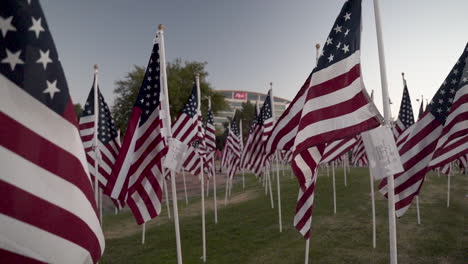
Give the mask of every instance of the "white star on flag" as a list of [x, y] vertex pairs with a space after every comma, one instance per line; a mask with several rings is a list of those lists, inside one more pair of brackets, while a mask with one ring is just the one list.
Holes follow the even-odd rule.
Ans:
[[9, 30], [10, 31], [16, 31], [16, 28], [11, 24], [13, 17], [14, 16], [11, 16], [5, 19], [4, 18], [0, 16], [0, 29], [2, 33], [3, 38], [5, 38], [5, 37]]
[[47, 88], [42, 92], [45, 93], [49, 93], [49, 94], [52, 100], [55, 94], [55, 93], [60, 92], [60, 88], [59, 90], [56, 85], [57, 84], [57, 80], [56, 80], [52, 82], [47, 81]]
[[15, 53], [11, 52], [10, 50], [6, 49], [7, 57], [2, 60], [1, 62], [10, 64], [11, 69], [13, 72], [17, 64], [24, 64], [24, 61], [19, 58], [20, 54], [21, 54], [21, 50], [20, 50]]
[[44, 32], [45, 31], [41, 24], [41, 22], [42, 18], [38, 18], [37, 21], [33, 16], [32, 19], [32, 25], [29, 29], [29, 31], [34, 31], [37, 39], [38, 37], [39, 39], [40, 32]]

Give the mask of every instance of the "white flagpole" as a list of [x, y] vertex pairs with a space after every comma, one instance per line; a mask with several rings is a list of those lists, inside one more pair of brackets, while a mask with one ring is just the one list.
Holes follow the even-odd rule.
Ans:
[[[280, 174], [279, 169], [280, 171], [279, 164], [279, 158], [278, 151], [276, 151], [276, 156], [275, 154], [276, 160], [276, 169], [277, 187], [278, 207], [278, 213], [279, 227], [279, 231], [282, 232], [282, 220], [281, 201], [281, 197], [280, 178]], [[274, 83], [270, 82], [270, 102], [272, 110], [273, 125], [273, 127], [276, 122], [275, 108], [274, 103], [274, 96], [272, 87]]]
[[[165, 200], [167, 208], [168, 218], [171, 219], [171, 215], [169, 201], [170, 199], [167, 185], [165, 177], [163, 177], [163, 183], [164, 193], [166, 198]], [[163, 168], [163, 170], [167, 170], [165, 169]]]
[[346, 188], [347, 186], [347, 178], [346, 163], [345, 165], [346, 161], [345, 162], [346, 155], [344, 155], [343, 158], [343, 164], [344, 180], [344, 184]]
[[146, 222], [142, 224], [142, 242], [140, 243], [145, 244], [145, 236], [146, 226]]
[[447, 176], [447, 181], [448, 179], [447, 186], [447, 208], [449, 208], [450, 204], [450, 193], [451, 177], [452, 169], [452, 165], [450, 162], [449, 166], [450, 166], [448, 175]]
[[329, 177], [329, 164], [326, 164], [327, 172], [327, 177]]
[[99, 206], [98, 195], [98, 191], [99, 187], [98, 186], [99, 164], [99, 148], [98, 143], [99, 145], [98, 138], [98, 129], [99, 121], [98, 123], [99, 114], [99, 110], [98, 83], [98, 66], [96, 63], [94, 66], [94, 83], [93, 87], [94, 93], [94, 143], [95, 164], [94, 177], [94, 188], [96, 205]]
[[[387, 78], [385, 58], [384, 51], [384, 46], [381, 21], [380, 8], [380, 4], [379, 0], [374, 0], [374, 9], [376, 24], [376, 30], [378, 46], [379, 56], [381, 81], [385, 126], [390, 127], [390, 119], [391, 113], [389, 101]], [[397, 264], [397, 246], [396, 227], [395, 204], [394, 190], [395, 188], [394, 179], [393, 175], [388, 175], [387, 179], [388, 197], [389, 230], [390, 262], [392, 264]]]
[[182, 167], [182, 173], [184, 188], [185, 197], [186, 205], [188, 205], [188, 198], [187, 194], [186, 181], [185, 175], [185, 171]]
[[[243, 143], [243, 135], [242, 124], [242, 120], [239, 120], [240, 130], [240, 139], [241, 149], [241, 153], [243, 153], [244, 149], [242, 148], [244, 148]], [[245, 173], [244, 168], [240, 168], [242, 169], [242, 179], [243, 191], [245, 188]], [[242, 154], [241, 155], [241, 160], [242, 158]]]
[[421, 224], [420, 215], [419, 199], [419, 195], [416, 195], [415, 197], [416, 201], [416, 205], [417, 217], [417, 222], [419, 226]]
[[270, 169], [268, 171], [268, 176], [267, 181], [268, 179], [268, 185], [270, 196], [271, 204], [271, 208], [274, 208], [274, 202], [272, 190], [271, 180]]
[[101, 227], [103, 224], [103, 215], [102, 200], [103, 191], [102, 188], [99, 188], [99, 209], [100, 217]]
[[[203, 262], [206, 262], [206, 240], [205, 219], [205, 200], [204, 183], [205, 179], [204, 178], [204, 173], [203, 158], [200, 154], [201, 178], [200, 177], [201, 194], [201, 201], [202, 207], [201, 205], [202, 213], [202, 243], [203, 253], [202, 258]], [[196, 77], [196, 81], [198, 100], [198, 105], [197, 114], [201, 116], [201, 95], [200, 84], [199, 75], [197, 72]]]
[[307, 264], [310, 262], [308, 261], [309, 257], [310, 239], [309, 237], [307, 240], [306, 238], [305, 249], [305, 264]]
[[207, 185], [206, 190], [206, 197], [209, 197], [209, 190], [210, 182], [210, 178], [208, 178], [207, 180], [206, 187]]
[[217, 189], [216, 184], [216, 170], [215, 166], [214, 153], [212, 153], [213, 169], [212, 168], [213, 174], [212, 173], [213, 181], [213, 187], [214, 205], [214, 210], [215, 224], [219, 223], [218, 222], [217, 211], [217, 197], [216, 193]]
[[225, 199], [224, 203], [225, 207], [227, 205], [227, 201], [229, 188], [229, 176], [228, 174], [230, 173], [227, 173], [226, 177], [225, 186]]
[[332, 163], [332, 175], [333, 191], [333, 200], [334, 210], [334, 214], [336, 214], [336, 192], [335, 175], [335, 161], [330, 162]]
[[370, 184], [371, 197], [372, 215], [372, 221], [373, 239], [373, 248], [376, 248], [376, 224], [375, 205], [374, 186], [374, 182], [371, 168], [369, 166]]
[[[167, 108], [166, 120], [168, 124], [167, 132], [168, 130], [168, 137], [172, 136], [170, 115], [169, 106], [169, 97], [167, 84], [166, 69], [165, 55], [164, 38], [164, 27], [161, 23], [159, 26], [159, 32], [158, 32], [160, 39], [160, 54], [161, 52], [160, 61], [162, 66], [161, 69], [161, 74], [162, 76], [161, 81], [163, 85], [165, 97], [164, 100]], [[171, 185], [173, 197], [174, 222], [175, 228], [176, 238], [177, 260], [177, 264], [181, 264], [183, 263], [182, 259], [180, 235], [179, 224], [178, 209], [176, 188], [175, 175], [171, 170]]]

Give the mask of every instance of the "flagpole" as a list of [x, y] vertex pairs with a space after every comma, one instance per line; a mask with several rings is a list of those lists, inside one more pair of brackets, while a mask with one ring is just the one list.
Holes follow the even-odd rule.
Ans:
[[101, 227], [103, 224], [103, 215], [102, 202], [102, 198], [103, 192], [102, 188], [99, 188], [99, 207], [100, 217]]
[[[277, 150], [275, 154], [276, 160], [276, 169], [277, 187], [278, 207], [278, 213], [279, 227], [279, 231], [282, 232], [282, 220], [281, 199], [281, 193], [280, 182], [279, 161], [279, 157], [278, 152]], [[276, 121], [275, 108], [274, 104], [274, 100], [273, 87], [272, 89], [273, 84], [274, 83], [270, 82], [270, 102], [271, 106], [273, 123], [273, 128]]]
[[146, 223], [145, 221], [142, 225], [142, 242], [140, 243], [145, 244], [145, 235], [146, 227]]
[[217, 211], [217, 204], [216, 185], [216, 172], [215, 163], [214, 154], [213, 152], [211, 156], [213, 163], [213, 167], [212, 171], [213, 175], [212, 174], [213, 180], [213, 187], [214, 205], [214, 210], [215, 224], [219, 223], [218, 222]]
[[421, 223], [420, 215], [419, 202], [419, 195], [417, 195], [415, 196], [416, 200], [416, 204], [417, 218], [417, 222], [419, 226]]
[[[172, 137], [171, 125], [169, 106], [169, 101], [168, 97], [169, 97], [167, 84], [166, 69], [165, 55], [164, 36], [164, 25], [160, 24], [159, 27], [160, 45], [161, 43], [160, 52], [161, 52], [160, 63], [162, 65], [161, 70], [161, 74], [162, 76], [161, 81], [163, 84], [165, 98], [164, 98], [168, 113], [166, 114], [166, 118], [168, 125], [167, 132], [168, 130], [168, 138]], [[171, 186], [173, 197], [174, 222], [175, 228], [176, 238], [177, 260], [177, 264], [182, 264], [182, 259], [180, 235], [179, 222], [178, 209], [176, 187], [175, 176], [173, 171], [171, 171]]]
[[[203, 253], [202, 258], [203, 262], [206, 262], [206, 239], [205, 218], [205, 201], [204, 180], [204, 175], [203, 158], [201, 154], [200, 157], [200, 164], [201, 168], [200, 172], [201, 176], [200, 183], [201, 181], [200, 187], [201, 185], [201, 195], [202, 223], [202, 243]], [[198, 104], [197, 114], [200, 116], [201, 114], [201, 97], [200, 82], [200, 78], [198, 72], [195, 77], [197, 90]]]
[[373, 248], [376, 248], [376, 224], [375, 205], [374, 184], [374, 182], [371, 168], [369, 167], [370, 184], [371, 198], [372, 216], [372, 222], [373, 240]]
[[[242, 155], [244, 146], [243, 145], [243, 137], [242, 120], [240, 119], [239, 118], [240, 133], [241, 155], [241, 161], [242, 159]], [[240, 168], [242, 169], [242, 179], [243, 191], [245, 188], [245, 173], [244, 168]]]
[[344, 186], [347, 187], [347, 177], [346, 166], [345, 162], [346, 164], [345, 157], [346, 159], [345, 155], [346, 156], [345, 154], [343, 157], [343, 163], [344, 179]]
[[[378, 42], [379, 59], [382, 90], [383, 107], [384, 113], [385, 126], [390, 127], [390, 118], [391, 112], [389, 102], [386, 67], [382, 29], [381, 21], [380, 8], [380, 0], [374, 0], [374, 9], [376, 25], [377, 42]], [[390, 260], [391, 264], [397, 264], [397, 247], [396, 226], [395, 203], [395, 199], [394, 194], [395, 186], [394, 179], [393, 175], [388, 175], [387, 179], [388, 197], [389, 232]]]
[[94, 88], [93, 86], [94, 94], [94, 147], [93, 145], [94, 149], [95, 158], [94, 162], [95, 167], [94, 174], [94, 187], [96, 206], [99, 206], [98, 195], [98, 191], [99, 187], [98, 186], [99, 164], [99, 157], [98, 134], [98, 128], [99, 122], [98, 124], [99, 112], [99, 105], [98, 100], [99, 102], [98, 93], [98, 66], [96, 63], [94, 66]]
[[332, 175], [333, 191], [333, 200], [334, 210], [334, 214], [336, 214], [336, 191], [335, 174], [335, 161], [330, 162], [332, 163]]
[[273, 210], [274, 206], [274, 202], [272, 190], [271, 179], [271, 173], [270, 175], [271, 167], [268, 171], [268, 186], [270, 195], [271, 207]]
[[450, 193], [451, 177], [452, 169], [452, 165], [453, 164], [449, 163], [449, 171], [447, 177], [448, 177], [447, 188], [447, 208], [449, 208], [450, 204]]
[[[163, 177], [163, 186], [166, 199], [165, 199], [167, 210], [169, 220], [170, 218], [171, 220], [171, 215], [169, 201], [170, 200], [169, 195], [168, 189], [165, 177]], [[163, 170], [165, 170], [164, 167]]]
[[207, 179], [206, 188], [206, 197], [209, 197], [209, 189], [210, 183], [209, 185], [210, 181], [210, 178]]
[[187, 194], [186, 181], [185, 175], [185, 171], [182, 167], [182, 173], [183, 179], [184, 189], [185, 197], [186, 205], [188, 205], [188, 198]]

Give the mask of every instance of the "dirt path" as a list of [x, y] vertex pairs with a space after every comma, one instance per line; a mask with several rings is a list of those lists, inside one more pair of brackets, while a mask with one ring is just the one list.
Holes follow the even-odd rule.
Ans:
[[[129, 236], [141, 232], [142, 227], [136, 224], [134, 218], [130, 214], [130, 217], [123, 217], [116, 220], [109, 226], [104, 225], [104, 234], [106, 239], [114, 239]], [[189, 203], [189, 206], [179, 206], [179, 218], [196, 216], [201, 214], [201, 201]], [[228, 201], [228, 205], [232, 205], [244, 202], [253, 199], [259, 195], [253, 190], [247, 190], [244, 192], [232, 195], [232, 196]], [[148, 229], [152, 227], [164, 224], [170, 221], [167, 216], [165, 204], [163, 204], [163, 210], [162, 215], [146, 223], [146, 228]], [[214, 209], [214, 201], [212, 197], [205, 199], [205, 206], [206, 212], [213, 211]], [[224, 195], [221, 197], [217, 196], [218, 209], [224, 207]], [[172, 202], [171, 204], [171, 214], [172, 212]]]

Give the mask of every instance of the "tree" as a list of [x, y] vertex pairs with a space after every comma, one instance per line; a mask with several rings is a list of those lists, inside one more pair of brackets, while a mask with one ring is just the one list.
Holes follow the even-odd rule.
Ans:
[[82, 114], [83, 109], [82, 108], [81, 104], [77, 103], [79, 104], [75, 104], [73, 105], [74, 109], [76, 115], [78, 120], [79, 120]]
[[[172, 63], [168, 63], [167, 68], [167, 74], [169, 95], [170, 109], [172, 119], [175, 120], [182, 109], [183, 105], [190, 95], [191, 90], [195, 82], [195, 77], [196, 73], [200, 73], [200, 85], [202, 97], [201, 104], [202, 113], [206, 113], [208, 105], [208, 96], [211, 96], [212, 107], [214, 114], [221, 110], [227, 109], [228, 105], [224, 100], [224, 96], [213, 89], [210, 83], [206, 81], [208, 74], [205, 68], [207, 62], [186, 61], [182, 63], [181, 59], [177, 59]], [[116, 88], [113, 90], [116, 95], [112, 111], [117, 129], [121, 129], [122, 136], [125, 132], [130, 114], [138, 94], [145, 72], [145, 67], [135, 66], [135, 69], [127, 74], [123, 79], [116, 82]]]
[[240, 119], [242, 123], [242, 134], [244, 138], [244, 143], [246, 139], [247, 139], [250, 127], [251, 124], [255, 116], [256, 106], [249, 101], [242, 103], [242, 108], [240, 111]]

